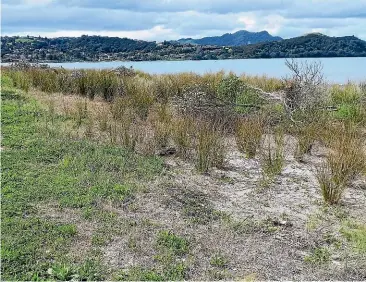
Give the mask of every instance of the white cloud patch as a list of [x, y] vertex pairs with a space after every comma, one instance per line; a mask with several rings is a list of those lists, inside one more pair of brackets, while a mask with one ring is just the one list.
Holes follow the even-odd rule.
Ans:
[[208, 36], [219, 35], [244, 29], [251, 31], [259, 31], [266, 30], [271, 34], [281, 36], [285, 38], [298, 36], [311, 32], [321, 32], [331, 36], [337, 36], [354, 35], [366, 40], [366, 0], [314, 0], [310, 1], [296, 0], [224, 0], [149, 0], [143, 1], [125, 0], [2, 0], [2, 35], [20, 34], [57, 36], [77, 36], [83, 34], [91, 34], [134, 38], [139, 39], [160, 41], [188, 37], [198, 38]]
[[[152, 28], [144, 30], [122, 31], [114, 31], [102, 30], [98, 31], [86, 30], [68, 30], [46, 31], [41, 31], [37, 33], [33, 33], [32, 35], [51, 38], [58, 37], [78, 37], [84, 35], [96, 35], [114, 37], [137, 39], [141, 40], [158, 41], [162, 38], [166, 38], [168, 40], [177, 38], [178, 34], [174, 33], [173, 29], [168, 29], [163, 26], [156, 26]], [[31, 34], [28, 32], [20, 32], [16, 33], [11, 33], [7, 35], [16, 35], [25, 36]]]

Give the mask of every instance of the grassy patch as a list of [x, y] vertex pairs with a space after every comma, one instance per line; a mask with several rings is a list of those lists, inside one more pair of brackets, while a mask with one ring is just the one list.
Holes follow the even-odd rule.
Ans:
[[[1, 215], [2, 243], [1, 247], [2, 257], [2, 274], [4, 279], [11, 280], [56, 279], [70, 278], [71, 274], [97, 281], [88, 274], [91, 270], [90, 262], [73, 263], [68, 255], [71, 246], [77, 239], [79, 231], [74, 224], [47, 220], [37, 207], [47, 205], [47, 203], [55, 203], [59, 206], [80, 210], [85, 215], [85, 219], [92, 218], [104, 232], [98, 232], [95, 238], [96, 244], [102, 244], [99, 235], [104, 239], [108, 239], [107, 233], [112, 234], [120, 232], [115, 218], [102, 211], [103, 203], [119, 206], [132, 202], [139, 187], [137, 179], [145, 181], [151, 179], [162, 170], [162, 162], [156, 157], [143, 157], [120, 147], [96, 144], [86, 139], [69, 139], [60, 130], [65, 119], [55, 115], [54, 123], [45, 125], [48, 114], [42, 110], [36, 101], [26, 98], [12, 89], [2, 89], [2, 148], [2, 182]], [[55, 268], [51, 275], [46, 271]]]
[[340, 231], [343, 235], [353, 246], [355, 251], [357, 252], [366, 254], [366, 225], [358, 223], [351, 222], [347, 221], [342, 227]]
[[223, 255], [219, 254], [216, 254], [212, 256], [210, 260], [210, 265], [214, 267], [223, 268], [227, 267], [228, 261]]
[[180, 237], [169, 231], [161, 231], [159, 234], [157, 242], [159, 246], [164, 247], [168, 249], [173, 253], [176, 255], [183, 255], [187, 253], [189, 249], [189, 245], [188, 241], [184, 238]]
[[319, 248], [315, 248], [310, 255], [305, 256], [304, 261], [309, 263], [316, 264], [323, 264], [329, 262], [330, 260], [331, 255], [329, 249], [325, 247], [321, 247]]
[[15, 39], [15, 42], [18, 43], [18, 42], [21, 43], [30, 43], [34, 41], [34, 39], [28, 38], [19, 38]]
[[164, 277], [155, 270], [153, 269], [145, 269], [140, 267], [136, 267], [134, 268], [133, 268], [128, 271], [123, 271], [119, 274], [116, 276], [116, 280], [121, 281], [160, 281], [164, 280]]

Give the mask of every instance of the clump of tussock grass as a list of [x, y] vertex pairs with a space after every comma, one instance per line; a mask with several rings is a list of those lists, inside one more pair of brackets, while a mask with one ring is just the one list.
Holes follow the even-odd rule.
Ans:
[[13, 82], [14, 87], [19, 88], [23, 90], [27, 93], [29, 90], [32, 84], [32, 83], [31, 79], [27, 73], [20, 71], [9, 71], [9, 73], [8, 73], [11, 78]]
[[83, 99], [81, 100], [77, 100], [75, 103], [75, 110], [73, 114], [73, 119], [74, 117], [76, 127], [80, 127], [85, 119], [88, 117], [88, 105], [87, 100]]
[[108, 111], [99, 109], [97, 112], [96, 116], [96, 120], [98, 127], [99, 131], [104, 132], [106, 132], [108, 128], [109, 117], [109, 113]]
[[357, 85], [350, 83], [347, 84], [343, 86], [337, 85], [333, 85], [330, 89], [330, 95], [333, 103], [337, 105], [341, 104], [345, 104], [356, 103], [360, 101], [362, 94], [361, 90]]
[[53, 124], [56, 116], [56, 113], [55, 100], [51, 99], [48, 99], [46, 103], [47, 104], [47, 108], [48, 116], [51, 121], [52, 125]]
[[123, 92], [123, 81], [117, 76], [107, 71], [101, 71], [100, 74], [100, 78], [99, 85], [101, 94], [103, 99], [107, 101], [111, 101], [116, 97], [121, 96]]
[[268, 134], [266, 139], [261, 149], [260, 156], [261, 165], [263, 174], [265, 177], [272, 178], [281, 173], [283, 169], [285, 160], [284, 155], [284, 132], [282, 128], [278, 128], [280, 129], [276, 129], [274, 134]]
[[350, 83], [343, 86], [335, 85], [331, 87], [329, 91], [330, 93], [332, 105], [338, 109], [333, 112], [333, 117], [339, 120], [346, 121], [351, 121], [355, 123], [361, 124], [366, 122], [366, 109], [364, 101], [365, 101], [365, 95], [362, 89], [362, 86]]
[[151, 90], [151, 83], [149, 80], [142, 78], [128, 78], [130, 79], [125, 79], [124, 83], [126, 94], [126, 101], [129, 107], [133, 108], [136, 113], [141, 119], [146, 120], [150, 109], [153, 105], [155, 101], [155, 96], [154, 98], [153, 93]]
[[304, 156], [311, 153], [311, 150], [314, 143], [319, 137], [319, 132], [321, 128], [318, 123], [312, 122], [314, 123], [304, 124], [306, 125], [301, 125], [297, 128], [295, 133], [297, 136], [297, 144], [295, 154], [294, 156], [297, 161], [301, 162], [304, 160]]
[[197, 129], [198, 131], [196, 143], [196, 152], [197, 156], [196, 161], [196, 167], [198, 171], [204, 173], [208, 171], [212, 167], [216, 167], [220, 168], [224, 165], [226, 150], [224, 142], [223, 134], [223, 130], [221, 125], [216, 123], [210, 123], [202, 121], [198, 124]]
[[174, 143], [177, 148], [178, 155], [185, 159], [189, 159], [191, 155], [191, 150], [193, 146], [193, 137], [195, 133], [195, 129], [196, 127], [193, 119], [188, 116], [179, 116], [173, 120], [172, 125], [172, 138]]
[[331, 150], [326, 159], [317, 169], [316, 175], [321, 189], [324, 201], [330, 204], [337, 204], [341, 199], [345, 189], [351, 180], [360, 173], [365, 172], [366, 164], [366, 157], [364, 151], [364, 141], [359, 137], [357, 131], [353, 128], [344, 126], [341, 128], [337, 127], [333, 128], [334, 132], [333, 138], [329, 145]]
[[247, 158], [253, 158], [256, 156], [258, 148], [260, 147], [261, 139], [264, 132], [264, 123], [263, 119], [259, 116], [254, 116], [254, 117], [238, 119], [235, 130], [235, 138], [239, 151], [245, 154]]
[[148, 120], [150, 123], [154, 132], [154, 138], [157, 148], [162, 148], [167, 147], [170, 141], [172, 128], [172, 113], [170, 107], [166, 102], [162, 104], [155, 104], [153, 108], [150, 109]]
[[267, 77], [266, 75], [260, 76], [249, 76], [244, 74], [240, 76], [240, 79], [245, 83], [259, 88], [267, 92], [273, 92], [281, 90], [284, 88], [283, 82], [279, 79]]
[[119, 139], [119, 143], [125, 148], [129, 150], [134, 151], [136, 148], [136, 146], [139, 141], [139, 134], [138, 129], [131, 119], [126, 118], [126, 120], [124, 123], [120, 123], [118, 127], [117, 128], [117, 132]]

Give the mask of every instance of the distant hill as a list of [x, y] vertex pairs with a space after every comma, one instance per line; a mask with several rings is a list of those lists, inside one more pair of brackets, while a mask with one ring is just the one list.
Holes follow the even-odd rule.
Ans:
[[276, 36], [270, 35], [267, 31], [255, 32], [250, 32], [245, 30], [241, 30], [234, 33], [227, 33], [221, 36], [205, 37], [200, 39], [196, 39], [188, 38], [179, 39], [178, 42], [183, 44], [186, 43], [201, 45], [206, 45], [229, 46], [239, 46], [264, 42], [280, 41], [283, 38]]
[[238, 55], [243, 57], [258, 58], [274, 58], [297, 57], [345, 57], [366, 56], [366, 42], [354, 36], [335, 37], [331, 37], [318, 33], [312, 33], [306, 35], [280, 41], [263, 43], [245, 46], [242, 48], [238, 47], [233, 50]]
[[1, 62], [12, 62], [23, 60], [34, 62], [42, 62], [99, 61], [125, 60], [130, 61], [177, 60], [211, 60], [257, 58], [262, 58], [337, 57], [366, 57], [366, 42], [353, 36], [337, 37], [331, 37], [320, 34], [309, 34], [304, 36], [276, 41], [237, 46], [198, 45], [196, 44], [164, 41], [160, 43], [114, 37], [90, 36], [53, 38], [31, 37], [33, 36], [23, 37], [16, 36], [10, 37], [1, 37]]

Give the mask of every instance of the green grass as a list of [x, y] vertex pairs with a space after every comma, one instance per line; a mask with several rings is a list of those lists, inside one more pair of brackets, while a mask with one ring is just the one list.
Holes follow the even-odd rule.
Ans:
[[158, 245], [166, 248], [176, 255], [183, 255], [187, 253], [189, 249], [189, 242], [184, 238], [180, 237], [169, 231], [162, 231], [159, 233], [158, 240]]
[[96, 265], [100, 264], [97, 256], [91, 251], [80, 261], [75, 262], [70, 257], [70, 247], [76, 242], [78, 234], [82, 232], [75, 224], [49, 219], [41, 210], [47, 211], [49, 205], [73, 209], [83, 215], [85, 220], [92, 220], [97, 226], [95, 237], [101, 236], [107, 242], [112, 234], [118, 234], [124, 228], [113, 213], [103, 210], [103, 202], [117, 206], [131, 204], [140, 186], [136, 180], [147, 181], [162, 171], [162, 161], [155, 157], [143, 157], [117, 146], [97, 144], [85, 139], [70, 139], [60, 129], [66, 118], [57, 115], [52, 124], [46, 122], [47, 114], [35, 100], [28, 98], [12, 89], [10, 80], [2, 77], [3, 89], [1, 94], [2, 100], [2, 160], [1, 229], [2, 233], [1, 244], [2, 263], [1, 268], [3, 280], [47, 280], [51, 279], [64, 280], [73, 278], [78, 279], [100, 280], [106, 278], [105, 267], [97, 271]]
[[210, 265], [216, 267], [220, 268], [224, 268], [227, 267], [228, 262], [226, 258], [222, 255], [220, 254], [216, 254], [212, 256], [210, 260]]
[[30, 43], [34, 41], [34, 39], [26, 38], [19, 38], [15, 39], [15, 42], [18, 43], [18, 42], [23, 43]]
[[364, 224], [352, 222], [347, 221], [342, 227], [340, 231], [347, 240], [351, 243], [353, 247], [356, 252], [366, 254], [366, 225]]
[[316, 264], [322, 264], [326, 263], [330, 261], [331, 254], [327, 247], [320, 247], [319, 248], [315, 248], [310, 255], [305, 256], [304, 261], [309, 263]]
[[156, 247], [157, 255], [155, 255], [154, 260], [155, 264], [153, 268], [147, 268], [139, 266], [134, 266], [127, 270], [120, 271], [115, 278], [116, 280], [125, 281], [179, 281], [187, 279], [187, 265], [182, 258], [188, 255], [189, 251], [189, 243], [187, 239], [179, 236], [169, 231], [164, 230], [157, 233]]

